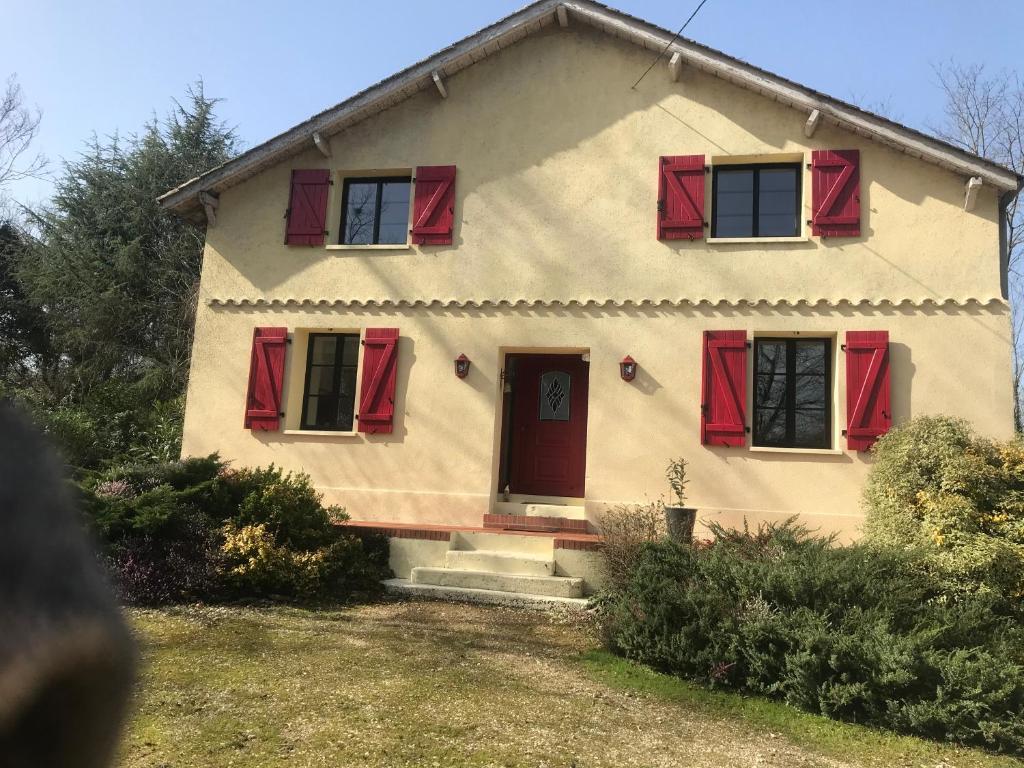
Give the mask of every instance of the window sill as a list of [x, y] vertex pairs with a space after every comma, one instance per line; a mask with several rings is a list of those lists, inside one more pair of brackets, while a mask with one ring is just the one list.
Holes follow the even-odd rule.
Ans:
[[808, 236], [794, 236], [792, 237], [709, 237], [705, 240], [710, 244], [734, 244], [743, 243], [747, 244], [766, 243], [788, 243], [809, 242]]
[[788, 454], [832, 455], [841, 455], [845, 452], [841, 449], [833, 448], [827, 449], [805, 448], [767, 447], [759, 446], [750, 446], [749, 450], [753, 452], [758, 452]]
[[281, 434], [290, 435], [315, 436], [324, 437], [342, 437], [347, 438], [360, 436], [357, 431], [312, 430], [296, 429], [285, 429]]
[[329, 244], [325, 246], [327, 250], [339, 250], [343, 251], [358, 250], [408, 250], [412, 247], [408, 242], [401, 244]]

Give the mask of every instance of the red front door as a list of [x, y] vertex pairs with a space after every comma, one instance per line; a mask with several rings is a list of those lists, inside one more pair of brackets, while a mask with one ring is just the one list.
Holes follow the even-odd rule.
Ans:
[[510, 355], [508, 367], [512, 380], [512, 402], [510, 411], [509, 450], [509, 485], [512, 493], [532, 495], [575, 497], [584, 497], [589, 364], [577, 355]]

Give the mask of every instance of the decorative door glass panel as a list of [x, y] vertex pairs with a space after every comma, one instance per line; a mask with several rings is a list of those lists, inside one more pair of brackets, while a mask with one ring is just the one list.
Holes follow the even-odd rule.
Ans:
[[550, 371], [541, 375], [540, 380], [539, 417], [540, 421], [569, 421], [570, 407], [570, 374], [560, 371]]

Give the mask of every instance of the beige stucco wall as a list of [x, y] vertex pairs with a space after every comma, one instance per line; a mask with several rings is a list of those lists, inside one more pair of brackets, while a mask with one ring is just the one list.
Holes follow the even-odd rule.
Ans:
[[[847, 330], [890, 330], [894, 417], [940, 412], [966, 416], [987, 434], [1007, 435], [1012, 427], [1007, 309], [999, 297], [996, 194], [983, 187], [974, 212], [963, 211], [963, 177], [824, 124], [809, 140], [802, 133], [805, 115], [710, 76], [686, 70], [677, 84], [658, 66], [635, 92], [628, 87], [650, 63], [650, 53], [591, 30], [573, 28], [539, 33], [447, 80], [449, 99], [427, 91], [331, 139], [332, 160], [311, 150], [222, 193], [216, 226], [208, 230], [185, 426], [184, 453], [218, 452], [241, 465], [274, 463], [309, 472], [331, 500], [346, 505], [355, 518], [479, 524], [496, 491], [501, 361], [505, 351], [539, 349], [590, 352], [591, 370], [586, 499], [590, 516], [604, 503], [635, 501], [662, 493], [664, 463], [681, 454], [691, 461], [693, 504], [728, 520], [802, 513], [814, 524], [851, 535], [859, 522], [858, 496], [870, 459], [855, 453], [783, 453], [704, 447], [699, 442], [700, 343], [703, 329], [841, 336]], [[861, 149], [862, 237], [779, 243], [658, 242], [654, 237], [658, 155], [705, 153], [711, 162], [784, 153], [805, 158], [816, 148]], [[395, 434], [388, 436], [332, 436], [249, 432], [241, 428], [253, 325], [347, 329], [397, 325], [401, 330]], [[341, 173], [411, 168], [421, 164], [458, 165], [453, 246], [350, 251], [282, 246], [290, 169], [330, 166]], [[845, 403], [843, 355], [836, 353], [834, 442], [840, 448]], [[293, 366], [286, 376], [286, 426], [294, 426], [302, 374]], [[617, 363], [627, 352], [640, 362], [640, 376], [630, 385], [619, 380]], [[335, 183], [330, 198], [330, 239], [336, 243], [342, 184]], [[468, 380], [454, 378], [451, 360], [462, 351], [474, 361]], [[810, 199], [809, 176], [804, 177], [805, 209]], [[293, 343], [287, 364], [302, 357]]]
[[[992, 306], [901, 308], [650, 307], [646, 308], [403, 308], [355, 310], [304, 308], [273, 309], [224, 307], [206, 310], [198, 330], [187, 420], [185, 451], [194, 454], [215, 451], [244, 464], [275, 464], [309, 472], [332, 501], [342, 504], [358, 519], [479, 525], [496, 494], [502, 351], [549, 348], [589, 352], [591, 358], [585, 506], [591, 518], [605, 504], [654, 498], [665, 490], [662, 471], [669, 456], [683, 455], [691, 462], [691, 502], [706, 514], [723, 514], [730, 522], [798, 513], [826, 528], [852, 534], [859, 521], [858, 494], [870, 460], [863, 454], [845, 452], [840, 432], [845, 412], [845, 366], [839, 352], [833, 382], [835, 453], [775, 452], [745, 448], [710, 448], [699, 444], [701, 331], [745, 328], [750, 334], [843, 335], [846, 330], [889, 329], [891, 336], [892, 408], [896, 422], [918, 413], [943, 412], [968, 417], [985, 433], [1005, 436], [1010, 428], [1010, 377], [996, 363], [1006, 356], [1007, 322], [1001, 305]], [[251, 433], [241, 428], [252, 328], [257, 322], [292, 328], [394, 326], [401, 328], [395, 426], [393, 435], [330, 437], [290, 433]], [[640, 363], [637, 380], [628, 384], [619, 379], [618, 362], [628, 352]], [[461, 351], [474, 360], [469, 377], [461, 381], [452, 373], [452, 359]], [[288, 370], [284, 395], [286, 413], [294, 411], [302, 394]], [[288, 365], [298, 358], [290, 349]]]

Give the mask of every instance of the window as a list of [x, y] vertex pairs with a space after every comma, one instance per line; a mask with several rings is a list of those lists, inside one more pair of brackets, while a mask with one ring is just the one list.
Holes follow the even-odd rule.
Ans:
[[359, 347], [359, 334], [318, 334], [309, 335], [301, 429], [349, 431], [353, 430], [356, 383]]
[[341, 244], [367, 245], [372, 244], [406, 244], [409, 226], [410, 177], [381, 177], [377, 178], [350, 178], [344, 180], [342, 207]]
[[830, 410], [831, 341], [827, 339], [760, 339], [755, 339], [754, 446], [774, 447], [831, 448]]
[[713, 170], [713, 206], [712, 237], [773, 237], [796, 236], [800, 233], [801, 188], [800, 184], [801, 168], [800, 164], [771, 164], [767, 165], [733, 165], [715, 166]]

